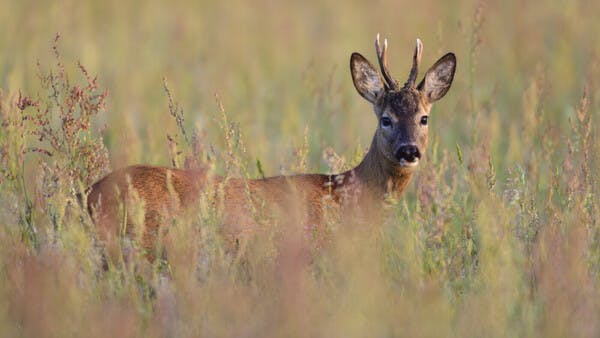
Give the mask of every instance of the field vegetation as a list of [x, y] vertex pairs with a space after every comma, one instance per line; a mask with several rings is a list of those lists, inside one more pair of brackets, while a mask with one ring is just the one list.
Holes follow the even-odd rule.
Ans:
[[[0, 337], [600, 337], [600, 81], [600, 1], [346, 1], [159, 1], [53, 1], [1, 0], [0, 19]], [[427, 67], [449, 50], [457, 54], [458, 68], [451, 90], [431, 111], [428, 150], [407, 192], [400, 199], [386, 202], [385, 219], [330, 224], [332, 244], [314, 254], [312, 265], [295, 264], [275, 226], [264, 231], [236, 257], [226, 256], [218, 234], [221, 211], [204, 199], [193, 212], [168, 224], [169, 240], [163, 243], [168, 258], [149, 262], [141, 256], [103, 268], [103, 248], [94, 225], [80, 199], [91, 184], [111, 170], [135, 163], [181, 167], [209, 165], [220, 175], [250, 178], [305, 172], [337, 172], [358, 164], [370, 142], [377, 122], [370, 106], [354, 91], [348, 66], [350, 54], [356, 50], [375, 62], [373, 40], [378, 31], [390, 41], [390, 69], [402, 82], [408, 74], [415, 38], [424, 41], [423, 66]], [[122, 238], [123, 250], [139, 248], [139, 238]]]

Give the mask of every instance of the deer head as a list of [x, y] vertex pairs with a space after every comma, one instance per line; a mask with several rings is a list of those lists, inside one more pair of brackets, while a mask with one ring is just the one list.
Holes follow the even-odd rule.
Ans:
[[456, 59], [454, 53], [449, 53], [440, 58], [426, 73], [422, 81], [415, 86], [423, 47], [421, 41], [417, 38], [412, 65], [408, 79], [404, 85], [400, 87], [389, 71], [387, 63], [387, 38], [381, 47], [378, 34], [375, 43], [379, 64], [383, 78], [379, 74], [375, 67], [364, 57], [358, 53], [352, 53], [350, 65], [353, 82], [359, 94], [372, 104], [378, 120], [378, 126], [376, 130], [372, 147], [376, 148], [380, 156], [404, 171], [412, 171], [418, 164], [427, 146], [428, 118], [432, 103], [442, 98], [450, 88], [454, 76], [456, 65]]

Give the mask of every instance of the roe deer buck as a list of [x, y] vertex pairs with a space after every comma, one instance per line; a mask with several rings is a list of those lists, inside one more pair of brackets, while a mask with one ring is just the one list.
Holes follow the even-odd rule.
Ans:
[[142, 165], [131, 166], [114, 171], [94, 184], [88, 196], [88, 209], [99, 228], [101, 239], [106, 241], [119, 234], [122, 226], [131, 227], [131, 219], [119, 215], [120, 207], [128, 204], [131, 195], [136, 195], [144, 206], [144, 224], [146, 228], [142, 237], [142, 245], [149, 249], [155, 244], [157, 231], [161, 224], [161, 218], [179, 213], [198, 202], [203, 191], [218, 185], [221, 191], [220, 207], [223, 212], [223, 232], [229, 242], [234, 241], [257, 225], [251, 211], [262, 202], [270, 208], [282, 208], [302, 204], [306, 227], [320, 226], [326, 203], [333, 203], [351, 210], [367, 205], [376, 206], [389, 194], [399, 196], [406, 187], [426, 148], [428, 128], [428, 117], [432, 103], [442, 98], [450, 88], [455, 73], [456, 59], [453, 53], [445, 54], [429, 69], [420, 83], [415, 85], [422, 52], [422, 42], [417, 39], [409, 77], [403, 87], [391, 76], [387, 63], [387, 39], [381, 47], [378, 34], [375, 44], [378, 60], [383, 80], [373, 65], [359, 53], [352, 53], [350, 60], [350, 68], [354, 85], [359, 94], [372, 104], [378, 123], [371, 145], [363, 160], [357, 167], [339, 174], [303, 174], [288, 176], [279, 176], [262, 179], [225, 178], [211, 174], [203, 169], [186, 170]]

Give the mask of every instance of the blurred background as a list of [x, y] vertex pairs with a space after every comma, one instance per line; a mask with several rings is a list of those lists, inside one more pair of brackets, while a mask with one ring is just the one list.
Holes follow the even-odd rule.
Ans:
[[[600, 59], [600, 2], [593, 0], [560, 1], [398, 0], [350, 1], [276, 1], [272, 0], [174, 1], [0, 0], [0, 75], [2, 126], [0, 133], [0, 220], [0, 337], [132, 336], [417, 337], [598, 337], [600, 312], [600, 145], [598, 138]], [[330, 172], [356, 165], [369, 145], [377, 123], [371, 107], [355, 92], [349, 72], [349, 57], [356, 50], [375, 63], [374, 38], [378, 32], [389, 41], [389, 66], [400, 83], [408, 76], [416, 37], [424, 42], [421, 74], [447, 51], [455, 52], [459, 64], [452, 88], [431, 110], [428, 151], [406, 194], [386, 207], [390, 216], [374, 227], [374, 238], [338, 239], [332, 254], [317, 258], [312, 266], [287, 276], [277, 275], [267, 248], [254, 256], [251, 278], [239, 279], [222, 260], [223, 274], [202, 274], [196, 254], [219, 246], [204, 233], [215, 220], [192, 219], [195, 237], [174, 226], [179, 246], [171, 247], [168, 277], [155, 265], [149, 278], [134, 267], [102, 271], [92, 223], [76, 206], [73, 184], [82, 189], [109, 169], [103, 166], [75, 175], [63, 169], [74, 163], [95, 161], [93, 154], [62, 153], [59, 146], [51, 157], [9, 150], [48, 145], [29, 140], [42, 125], [32, 118], [19, 125], [21, 116], [34, 116], [36, 107], [21, 109], [20, 93], [40, 102], [60, 127], [58, 104], [43, 77], [59, 73], [62, 64], [71, 84], [87, 82], [77, 66], [79, 61], [108, 93], [105, 108], [93, 116], [91, 129], [74, 135], [101, 135], [97, 159], [107, 147], [112, 169], [135, 163], [184, 166], [170, 138], [188, 155], [192, 151], [169, 107], [170, 97], [183, 111], [182, 129], [196, 138], [223, 174], [223, 161], [234, 159], [242, 169], [237, 174], [253, 178], [295, 172]]]
[[52, 42], [56, 33], [61, 33], [60, 49], [67, 67], [74, 68], [79, 60], [109, 93], [108, 106], [99, 123], [106, 124], [105, 141], [109, 148], [113, 167], [136, 163], [168, 164], [165, 133], [174, 130], [163, 85], [163, 77], [184, 111], [187, 126], [208, 131], [207, 141], [219, 144], [213, 119], [217, 111], [216, 94], [232, 119], [239, 123], [251, 158], [261, 158], [267, 174], [278, 174], [282, 159], [290, 158], [292, 147], [302, 144], [306, 127], [310, 144], [310, 168], [322, 170], [326, 168], [321, 160], [321, 151], [325, 144], [344, 154], [352, 153], [358, 144], [367, 147], [376, 124], [371, 108], [355, 91], [349, 73], [349, 55], [356, 50], [375, 62], [373, 41], [377, 32], [388, 38], [391, 69], [400, 82], [408, 75], [415, 38], [420, 37], [424, 43], [422, 73], [443, 54], [451, 50], [458, 56], [458, 71], [450, 94], [433, 108], [431, 135], [440, 138], [440, 147], [451, 149], [471, 138], [478, 119], [485, 119], [490, 129], [487, 135], [501, 163], [510, 163], [526, 155], [509, 139], [520, 138], [524, 123], [529, 123], [521, 110], [525, 91], [543, 77], [544, 115], [551, 116], [557, 127], [562, 129], [582, 94], [587, 80], [598, 77], [596, 61], [600, 24], [592, 15], [598, 8], [596, 1], [492, 1], [484, 2], [388, 1], [339, 3], [335, 1], [214, 1], [12, 1], [2, 0], [0, 38], [0, 83], [5, 90], [35, 93], [38, 85], [36, 62], [45, 70], [53, 65]]

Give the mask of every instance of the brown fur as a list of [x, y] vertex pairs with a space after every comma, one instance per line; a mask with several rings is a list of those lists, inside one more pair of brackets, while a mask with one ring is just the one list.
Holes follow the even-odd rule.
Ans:
[[[132, 217], [125, 213], [137, 201], [143, 205], [145, 230], [142, 236], [142, 243], [145, 248], [152, 248], [156, 242], [157, 232], [166, 219], [194, 208], [202, 193], [210, 192], [209, 200], [215, 201], [223, 213], [223, 235], [230, 244], [254, 232], [258, 226], [257, 215], [267, 214], [267, 218], [283, 219], [291, 207], [303, 213], [302, 227], [318, 228], [322, 225], [325, 208], [331, 205], [341, 208], [341, 212], [355, 214], [378, 209], [386, 196], [400, 196], [410, 181], [414, 168], [403, 165], [396, 155], [399, 147], [406, 144], [415, 145], [419, 151], [424, 152], [426, 145], [427, 128], [420, 122], [422, 117], [429, 114], [431, 103], [442, 97], [450, 86], [454, 73], [455, 59], [453, 54], [448, 54], [438, 61], [428, 72], [418, 88], [411, 86], [398, 89], [391, 78], [384, 84], [375, 68], [360, 54], [354, 53], [351, 59], [351, 70], [355, 86], [359, 93], [373, 104], [375, 113], [379, 121], [384, 117], [392, 119], [393, 126], [383, 127], [380, 121], [369, 150], [361, 164], [349, 171], [337, 175], [308, 174], [272, 177], [264, 179], [249, 180], [216, 176], [204, 169], [186, 170], [138, 165], [116, 170], [94, 184], [87, 198], [89, 211], [99, 228], [101, 239], [110, 244], [120, 232], [132, 233]], [[385, 50], [378, 50], [381, 67], [386, 70]], [[413, 68], [415, 73], [420, 59], [415, 58]]]

